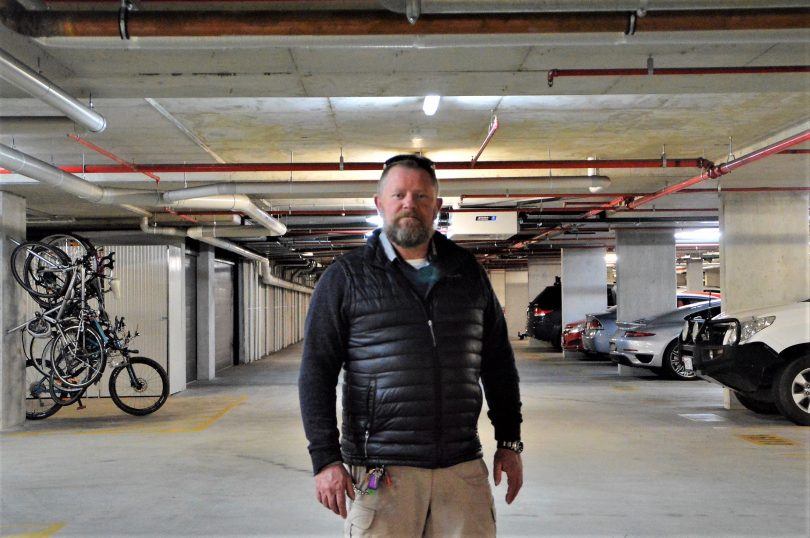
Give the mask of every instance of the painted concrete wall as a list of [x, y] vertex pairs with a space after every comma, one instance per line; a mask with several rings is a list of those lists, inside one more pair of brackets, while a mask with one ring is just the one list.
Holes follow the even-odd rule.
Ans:
[[518, 333], [525, 330], [526, 320], [526, 310], [528, 303], [528, 271], [506, 271], [505, 276], [505, 285], [506, 299], [505, 312], [507, 323], [508, 333], [511, 339], [517, 338]]
[[732, 311], [803, 300], [810, 296], [810, 265], [808, 258], [808, 196], [794, 193], [735, 193], [723, 192], [721, 196], [720, 215], [721, 240], [720, 245], [720, 275], [724, 310]]
[[606, 248], [580, 248], [578, 249], [563, 249], [562, 254], [562, 321], [563, 327], [568, 323], [583, 319], [587, 313], [604, 311], [607, 306], [606, 288], [607, 284], [607, 276], [605, 258]]
[[528, 291], [525, 302], [527, 304], [539, 293], [546, 287], [553, 284], [556, 276], [561, 276], [561, 260], [558, 258], [530, 258], [528, 262]]
[[675, 242], [673, 231], [669, 229], [661, 230], [648, 230], [618, 229], [616, 235], [618, 306], [617, 317], [618, 321], [632, 321], [639, 318], [651, 316], [671, 310], [676, 307]]
[[26, 228], [25, 214], [27, 209], [25, 199], [9, 193], [0, 192], [0, 261], [3, 265], [3, 269], [0, 273], [0, 430], [5, 430], [21, 426], [25, 419], [24, 397], [25, 373], [25, 364], [19, 333], [6, 334], [7, 330], [25, 321], [23, 304], [26, 294], [22, 287], [14, 280], [9, 269], [8, 261], [15, 246], [11, 239], [21, 242], [25, 240]]

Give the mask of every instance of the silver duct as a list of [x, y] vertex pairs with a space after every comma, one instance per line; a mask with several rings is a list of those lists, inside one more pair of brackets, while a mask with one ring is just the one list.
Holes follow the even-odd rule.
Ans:
[[29, 68], [5, 51], [0, 48], [0, 77], [6, 81], [63, 113], [77, 123], [94, 132], [101, 132], [107, 127], [105, 118], [90, 108], [84, 105], [48, 80]]

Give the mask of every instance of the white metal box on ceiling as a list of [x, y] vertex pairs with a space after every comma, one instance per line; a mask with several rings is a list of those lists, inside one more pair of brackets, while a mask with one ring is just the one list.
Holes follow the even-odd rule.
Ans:
[[488, 211], [474, 210], [472, 211], [455, 211], [451, 213], [447, 236], [456, 240], [471, 239], [487, 239], [504, 240], [516, 234], [518, 230], [517, 211]]

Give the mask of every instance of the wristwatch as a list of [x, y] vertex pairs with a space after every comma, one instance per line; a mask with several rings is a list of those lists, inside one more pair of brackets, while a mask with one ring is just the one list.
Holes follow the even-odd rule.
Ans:
[[523, 452], [524, 446], [523, 442], [519, 440], [515, 441], [497, 441], [497, 448], [501, 449], [502, 448], [511, 450], [519, 454]]

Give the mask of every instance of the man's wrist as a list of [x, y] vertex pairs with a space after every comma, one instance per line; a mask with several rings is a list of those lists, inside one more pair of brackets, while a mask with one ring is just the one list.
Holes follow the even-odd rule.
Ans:
[[498, 440], [497, 443], [497, 449], [506, 449], [511, 450], [519, 454], [523, 452], [524, 447], [523, 442], [519, 440], [511, 441], [502, 441]]

